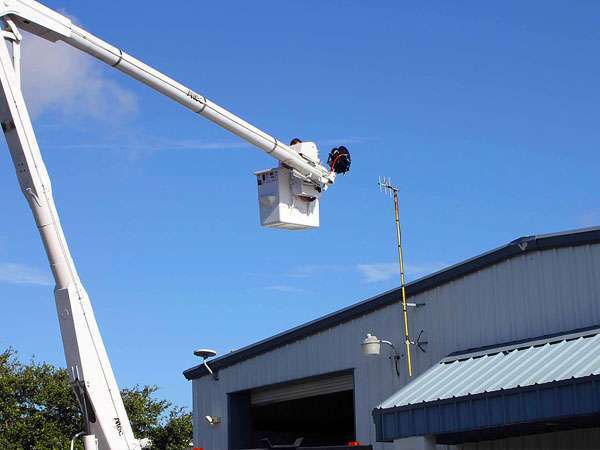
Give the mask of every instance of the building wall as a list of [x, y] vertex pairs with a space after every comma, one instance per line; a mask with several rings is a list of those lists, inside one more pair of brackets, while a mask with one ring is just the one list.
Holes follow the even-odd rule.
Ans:
[[[416, 376], [452, 352], [600, 324], [600, 244], [526, 253], [415, 296], [409, 300], [418, 303], [424, 302], [426, 306], [410, 310], [411, 337], [415, 337], [423, 329], [423, 340], [429, 341], [426, 354], [415, 350], [413, 362]], [[392, 361], [384, 357], [366, 357], [361, 354], [360, 342], [369, 331], [402, 347], [401, 305], [394, 304], [345, 323], [221, 370], [217, 382], [208, 377], [193, 380], [194, 443], [208, 450], [227, 450], [227, 393], [239, 391], [346, 369], [354, 369], [357, 440], [364, 443], [373, 443], [376, 450], [390, 450], [393, 446], [375, 442], [375, 429], [371, 415], [371, 410], [408, 381], [403, 359], [401, 378], [396, 377]], [[212, 429], [203, 418], [206, 414], [223, 417], [223, 422]]]
[[600, 428], [590, 428], [558, 432], [548, 433], [509, 438], [505, 439], [466, 444], [458, 446], [438, 446], [438, 449], [459, 450], [563, 450], [567, 449], [572, 450], [596, 450], [600, 448]]

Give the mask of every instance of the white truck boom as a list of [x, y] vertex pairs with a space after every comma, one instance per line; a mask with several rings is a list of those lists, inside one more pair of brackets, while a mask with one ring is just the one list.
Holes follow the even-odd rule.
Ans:
[[[350, 155], [344, 147], [334, 148], [328, 157], [329, 169], [321, 164], [314, 144], [296, 141], [288, 146], [212, 102], [140, 61], [73, 24], [70, 19], [32, 0], [0, 0], [0, 18], [2, 23], [0, 51], [0, 122], [16, 169], [18, 181], [31, 209], [42, 239], [56, 284], [55, 297], [68, 372], [84, 418], [85, 429], [81, 434], [85, 450], [131, 450], [143, 448], [147, 443], [135, 438], [97, 325], [89, 298], [80, 280], [63, 232], [53, 198], [50, 179], [41, 155], [20, 85], [20, 43], [22, 39], [19, 28], [53, 42], [62, 41], [96, 58], [145, 84], [247, 141], [279, 160], [279, 167], [268, 174], [280, 184], [284, 179], [287, 185], [260, 197], [261, 219], [265, 208], [287, 209], [307, 217], [314, 213], [314, 205], [322, 191], [335, 182], [336, 173], [346, 173], [350, 166]], [[264, 216], [263, 225], [295, 229], [316, 226], [313, 219], [295, 221], [287, 212], [274, 218]], [[258, 174], [259, 194], [265, 171]]]

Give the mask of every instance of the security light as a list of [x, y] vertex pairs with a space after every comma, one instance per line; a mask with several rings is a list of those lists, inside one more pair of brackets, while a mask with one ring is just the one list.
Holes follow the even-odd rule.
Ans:
[[381, 348], [381, 341], [375, 336], [369, 333], [362, 342], [363, 353], [368, 356], [371, 355], [379, 355]]
[[193, 352], [195, 356], [197, 356], [201, 358], [203, 358], [203, 364], [207, 370], [212, 376], [215, 381], [219, 380], [218, 379], [218, 375], [215, 373], [213, 371], [209, 366], [207, 362], [207, 358], [210, 358], [216, 356], [217, 354], [214, 350], [208, 349], [198, 349]]
[[393, 359], [395, 365], [395, 369], [398, 376], [400, 376], [398, 366], [398, 362], [401, 357], [396, 348], [390, 341], [380, 339], [376, 336], [368, 333], [361, 343], [363, 354], [368, 356], [373, 355], [380, 355], [381, 351], [381, 344], [387, 345], [391, 347], [393, 351], [393, 356], [390, 356], [390, 359]]
[[214, 426], [220, 423], [220, 417], [216, 416], [207, 415], [206, 414], [205, 419], [208, 423], [210, 426]]

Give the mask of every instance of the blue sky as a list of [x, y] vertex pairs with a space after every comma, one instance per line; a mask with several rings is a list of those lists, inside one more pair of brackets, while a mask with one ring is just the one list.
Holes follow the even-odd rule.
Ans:
[[[85, 28], [163, 71], [286, 142], [294, 137], [318, 142], [323, 158], [334, 144], [347, 144], [353, 155], [352, 173], [338, 182], [321, 200], [321, 229], [297, 233], [259, 228], [254, 171], [274, 166], [275, 162], [221, 129], [111, 69], [67, 49], [28, 38], [24, 51], [24, 85], [66, 233], [82, 279], [88, 290], [120, 385], [158, 384], [164, 396], [181, 405], [191, 406], [191, 388], [180, 372], [196, 363], [192, 349], [211, 346], [221, 354], [397, 286], [392, 203], [376, 187], [378, 175], [388, 175], [400, 188], [406, 259], [411, 280], [524, 235], [571, 229], [600, 224], [599, 166], [600, 38], [598, 2], [513, 1], [494, 4], [476, 2], [412, 4], [405, 2], [326, 1], [194, 2], [174, 0], [168, 4], [135, 0], [124, 2], [53, 1], [46, 3], [77, 18]], [[49, 269], [30, 213], [19, 190], [5, 144], [0, 152], [0, 348], [14, 346], [24, 357], [64, 364]]]

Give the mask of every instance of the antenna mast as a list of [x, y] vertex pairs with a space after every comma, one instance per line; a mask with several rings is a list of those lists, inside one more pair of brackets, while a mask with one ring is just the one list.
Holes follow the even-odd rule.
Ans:
[[393, 185], [390, 178], [380, 177], [378, 183], [381, 192], [382, 192], [393, 197], [395, 212], [395, 219], [397, 242], [397, 247], [401, 282], [402, 304], [404, 328], [404, 335], [407, 357], [407, 367], [409, 377], [412, 377], [411, 343], [409, 332], [407, 307], [405, 274], [404, 267], [401, 233], [399, 210], [398, 193], [399, 189]]

